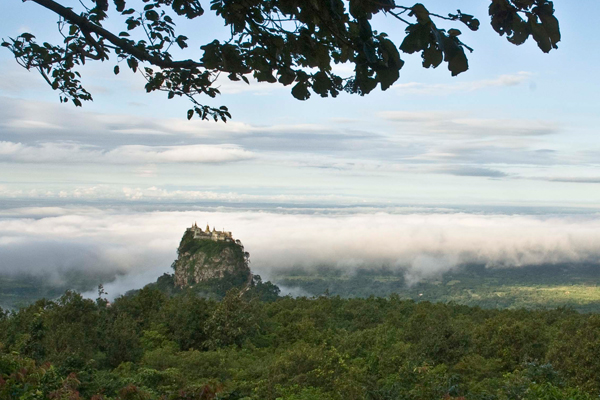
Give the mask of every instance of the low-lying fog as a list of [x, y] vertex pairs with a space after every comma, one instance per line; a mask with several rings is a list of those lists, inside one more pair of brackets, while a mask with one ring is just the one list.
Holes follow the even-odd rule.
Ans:
[[597, 263], [600, 259], [600, 214], [562, 215], [469, 214], [460, 212], [355, 210], [318, 211], [297, 213], [292, 210], [252, 211], [134, 211], [47, 207], [43, 208], [19, 208], [0, 211], [0, 273], [44, 273], [52, 279], [60, 280], [62, 272], [73, 269], [113, 271], [122, 274], [112, 283], [105, 285], [111, 297], [154, 281], [162, 273], [171, 271], [170, 266], [176, 256], [176, 248], [186, 228], [196, 221], [203, 228], [206, 224], [233, 232], [234, 237], [241, 240], [249, 252], [253, 271], [268, 279], [272, 270], [297, 266], [333, 265], [351, 271], [359, 267], [377, 267], [384, 264], [404, 270], [410, 283], [439, 274], [465, 263], [481, 263], [491, 267], [534, 265], [560, 263]]

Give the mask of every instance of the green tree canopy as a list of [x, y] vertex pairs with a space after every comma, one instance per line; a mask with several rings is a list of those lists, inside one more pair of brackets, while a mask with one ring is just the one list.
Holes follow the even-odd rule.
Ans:
[[[75, 9], [53, 0], [29, 0], [57, 14], [59, 31], [65, 39], [59, 44], [41, 43], [29, 32], [2, 41], [2, 45], [11, 51], [20, 65], [28, 69], [37, 69], [54, 90], [59, 90], [61, 102], [71, 101], [77, 106], [93, 98], [81, 84], [79, 68], [87, 62], [114, 60], [114, 73], [118, 74], [122, 63], [134, 71], [140, 71], [146, 79], [146, 92], [165, 91], [170, 99], [176, 96], [188, 98], [192, 103], [188, 119], [196, 114], [203, 119], [225, 120], [231, 117], [226, 106], [216, 107], [200, 102], [202, 95], [213, 98], [220, 93], [214, 82], [222, 72], [231, 80], [249, 82], [248, 75], [257, 80], [291, 86], [291, 93], [296, 99], [307, 100], [313, 92], [323, 97], [335, 97], [342, 91], [363, 95], [368, 94], [378, 86], [384, 91], [399, 79], [399, 73], [404, 64], [400, 53], [421, 53], [424, 68], [435, 68], [445, 62], [453, 77], [469, 69], [465, 51], [473, 50], [460, 40], [460, 25], [476, 32], [480, 26], [479, 20], [458, 10], [455, 14], [442, 15], [432, 12], [423, 4], [408, 6], [397, 5], [393, 0], [212, 0], [208, 8], [230, 29], [230, 37], [224, 41], [215, 40], [201, 47], [201, 59], [175, 59], [171, 51], [174, 45], [184, 50], [188, 45], [188, 38], [176, 31], [177, 18], [198, 21], [198, 28], [203, 29], [199, 18], [206, 12], [200, 0], [92, 0]], [[560, 40], [560, 31], [551, 0], [490, 0], [489, 13], [493, 29], [513, 44], [520, 45], [531, 36], [543, 52], [550, 52]], [[406, 26], [403, 37], [391, 37], [374, 26], [373, 15], [382, 13]], [[352, 63], [355, 71], [347, 78], [334, 73], [332, 65]], [[123, 29], [111, 30], [107, 28], [109, 17], [111, 27], [124, 21]], [[440, 29], [438, 23], [452, 26]]]

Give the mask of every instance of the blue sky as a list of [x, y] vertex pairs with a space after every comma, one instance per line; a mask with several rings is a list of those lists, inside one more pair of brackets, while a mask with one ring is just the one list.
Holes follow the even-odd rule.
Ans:
[[[222, 95], [208, 103], [228, 106], [234, 117], [228, 124], [185, 120], [186, 101], [168, 99], [161, 93], [145, 94], [142, 77], [126, 71], [115, 77], [112, 73], [113, 63], [91, 64], [83, 70], [83, 81], [95, 98], [81, 109], [58, 103], [58, 96], [34, 73], [19, 68], [7, 50], [0, 51], [0, 68], [4, 74], [0, 86], [0, 198], [58, 202], [91, 201], [110, 203], [118, 201], [185, 202], [234, 202], [414, 205], [437, 204], [511, 206], [561, 206], [595, 208], [600, 201], [600, 140], [598, 136], [600, 79], [596, 73], [599, 60], [595, 16], [600, 9], [599, 3], [589, 0], [576, 3], [556, 0], [555, 4], [563, 37], [558, 50], [543, 55], [532, 41], [516, 48], [490, 28], [486, 7], [488, 2], [460, 1], [461, 10], [481, 18], [482, 28], [474, 34], [464, 29], [463, 41], [476, 50], [469, 56], [471, 70], [453, 79], [443, 65], [434, 71], [421, 68], [418, 56], [402, 55], [406, 62], [399, 81], [385, 93], [378, 90], [365, 97], [342, 95], [335, 99], [314, 97], [304, 102], [295, 100], [284, 86], [222, 82]], [[10, 0], [0, 3], [0, 36], [6, 38], [28, 30], [44, 41], [57, 39], [55, 16], [31, 2]], [[224, 33], [217, 19], [204, 17], [201, 31], [189, 22], [180, 27], [194, 49]], [[404, 26], [391, 19], [378, 18], [378, 28], [400, 43]], [[424, 3], [438, 13], [455, 12], [445, 0]], [[63, 0], [66, 5], [79, 3]]]

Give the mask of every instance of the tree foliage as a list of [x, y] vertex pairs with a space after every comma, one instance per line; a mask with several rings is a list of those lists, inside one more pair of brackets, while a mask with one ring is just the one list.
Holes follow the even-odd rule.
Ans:
[[145, 288], [133, 295], [118, 298], [111, 304], [101, 298], [94, 301], [69, 292], [57, 301], [41, 301], [0, 318], [0, 399], [157, 400], [212, 399], [310, 400], [314, 399], [427, 400], [507, 400], [512, 399], [535, 400], [589, 400], [598, 398], [600, 387], [597, 377], [600, 372], [600, 318], [593, 314], [581, 314], [565, 309], [541, 311], [513, 310], [489, 310], [452, 304], [404, 301], [397, 296], [387, 298], [343, 299], [336, 297], [300, 298], [281, 298], [271, 302], [263, 302], [233, 290], [221, 301], [203, 299], [187, 293], [169, 298], [154, 288]]
[[[93, 0], [76, 10], [53, 0], [30, 0], [58, 15], [58, 27], [64, 39], [60, 44], [41, 43], [29, 32], [2, 41], [2, 45], [11, 51], [22, 67], [38, 70], [51, 87], [61, 93], [59, 100], [81, 106], [83, 101], [92, 100], [92, 96], [82, 85], [79, 69], [87, 62], [113, 60], [115, 75], [124, 66], [146, 77], [145, 91], [166, 91], [169, 98], [186, 97], [193, 103], [187, 114], [188, 120], [196, 114], [203, 119], [227, 120], [231, 116], [226, 106], [214, 107], [200, 102], [200, 96], [216, 97], [219, 93], [216, 81], [220, 74], [226, 75], [229, 80], [249, 82], [249, 75], [261, 82], [279, 83], [291, 87], [291, 93], [297, 99], [306, 100], [314, 93], [323, 97], [335, 97], [342, 92], [366, 95], [379, 86], [384, 91], [397, 81], [404, 62], [400, 53], [421, 53], [423, 68], [436, 68], [444, 62], [453, 77], [469, 69], [466, 51], [473, 50], [460, 40], [459, 25], [476, 32], [481, 22], [473, 16], [459, 11], [445, 15], [436, 14], [420, 3], [409, 6], [398, 5], [392, 0], [212, 0], [208, 8], [230, 29], [230, 37], [223, 41], [216, 39], [201, 46], [202, 56], [198, 59], [175, 59], [171, 50], [174, 46], [182, 50], [188, 48], [188, 37], [176, 32], [177, 19], [198, 20], [196, 27], [203, 29], [199, 18], [206, 12], [200, 0]], [[513, 44], [520, 45], [531, 36], [543, 52], [550, 52], [560, 40], [560, 31], [551, 0], [490, 0], [489, 13], [493, 29]], [[396, 38], [378, 30], [373, 17], [381, 13], [405, 25], [405, 35]], [[335, 64], [351, 64], [355, 70], [351, 76], [341, 77], [333, 68]], [[109, 19], [111, 27], [123, 23], [121, 31], [107, 29]], [[452, 27], [439, 27], [440, 22]]]

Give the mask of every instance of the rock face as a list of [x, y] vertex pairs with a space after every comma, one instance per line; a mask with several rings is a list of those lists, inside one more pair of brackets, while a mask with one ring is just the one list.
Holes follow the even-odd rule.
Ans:
[[202, 283], [214, 282], [215, 280], [226, 279], [249, 283], [252, 283], [252, 275], [248, 263], [248, 253], [244, 253], [244, 248], [240, 241], [214, 241], [207, 239], [194, 239], [193, 234], [188, 231], [183, 237], [178, 250], [178, 259], [173, 263], [174, 272], [174, 285], [181, 288], [193, 286]]

